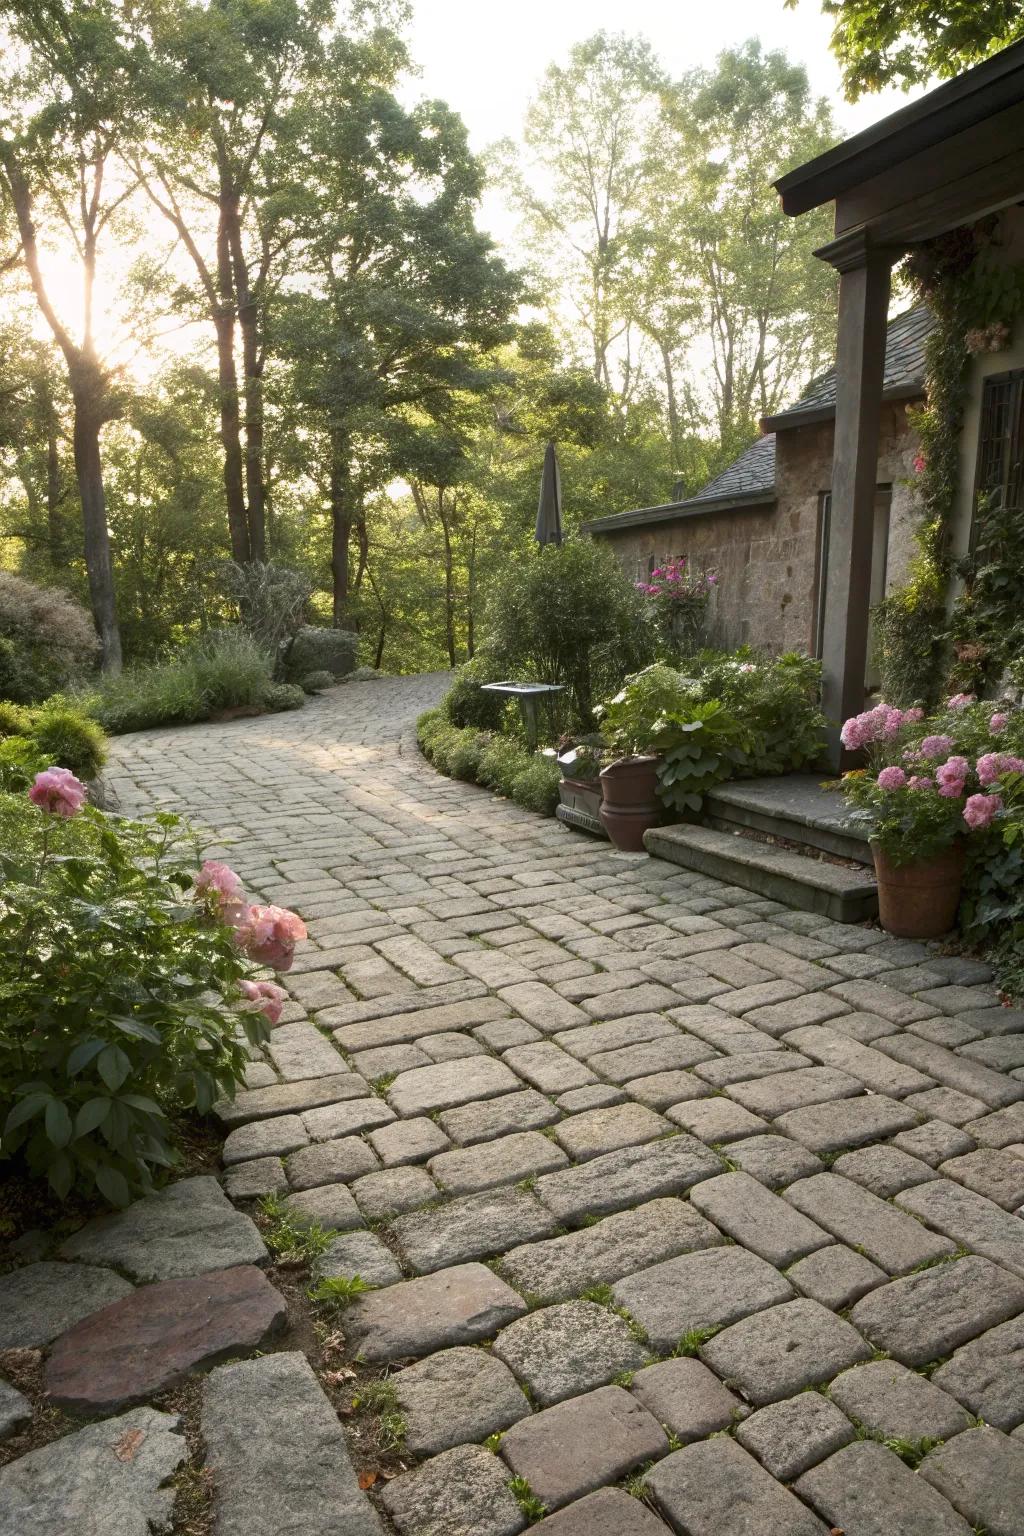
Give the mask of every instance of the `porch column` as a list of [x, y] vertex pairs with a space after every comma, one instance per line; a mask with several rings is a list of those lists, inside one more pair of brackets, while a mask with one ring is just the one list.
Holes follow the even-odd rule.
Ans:
[[837, 385], [832, 491], [823, 646], [823, 709], [829, 723], [827, 756], [831, 767], [839, 769], [843, 756], [839, 735], [843, 721], [864, 708], [875, 495], [891, 268], [896, 252], [869, 246], [863, 231], [854, 229], [815, 253], [840, 272], [838, 316]]

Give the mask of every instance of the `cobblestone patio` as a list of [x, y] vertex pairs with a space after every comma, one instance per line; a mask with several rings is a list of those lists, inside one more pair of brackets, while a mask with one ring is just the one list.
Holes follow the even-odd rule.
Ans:
[[[544, 1506], [549, 1536], [967, 1536], [1023, 1536], [1024, 1521], [1024, 1012], [999, 1008], [986, 967], [863, 928], [835, 925], [644, 856], [627, 855], [436, 774], [415, 751], [413, 721], [439, 694], [444, 679], [423, 677], [349, 684], [297, 713], [122, 740], [109, 777], [125, 811], [180, 809], [216, 831], [216, 848], [265, 899], [299, 910], [311, 932], [285, 982], [293, 1001], [225, 1121], [224, 1186], [236, 1203], [270, 1192], [339, 1232], [321, 1267], [375, 1284], [342, 1317], [350, 1356], [389, 1368], [410, 1469], [369, 1496], [358, 1490], [337, 1419], [303, 1356], [293, 1349], [214, 1368], [204, 1388], [203, 1437], [217, 1495], [217, 1536], [301, 1531], [307, 1536], [516, 1536]], [[57, 1274], [46, 1342], [102, 1307], [128, 1308], [201, 1270], [236, 1276], [225, 1304], [242, 1311], [232, 1349], [208, 1350], [205, 1363], [256, 1348], [280, 1326], [257, 1232], [200, 1179], [182, 1203], [201, 1209], [209, 1241], [153, 1249], [122, 1226], [74, 1237], [57, 1259], [111, 1283], [71, 1314]], [[175, 1425], [147, 1422], [154, 1471], [124, 1463], [125, 1520], [87, 1529], [119, 1536], [160, 1524]], [[16, 1461], [0, 1481], [0, 1531], [53, 1532], [24, 1515], [58, 1466], [32, 1467]], [[59, 1342], [54, 1373], [70, 1402], [90, 1389]]]

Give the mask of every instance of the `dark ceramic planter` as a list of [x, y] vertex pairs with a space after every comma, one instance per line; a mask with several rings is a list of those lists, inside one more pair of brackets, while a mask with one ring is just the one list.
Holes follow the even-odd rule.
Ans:
[[599, 779], [583, 780], [568, 778], [562, 778], [559, 787], [560, 803], [572, 810], [581, 811], [598, 820], [602, 798]]
[[646, 831], [660, 822], [660, 809], [657, 799], [657, 758], [653, 756], [640, 756], [618, 760], [608, 765], [600, 774], [601, 793], [600, 820], [613, 844], [622, 851], [644, 852], [643, 836]]
[[878, 884], [880, 921], [883, 928], [893, 935], [910, 939], [931, 939], [948, 933], [954, 926], [959, 905], [966, 854], [963, 843], [959, 841], [934, 859], [895, 865], [876, 843], [871, 844]]

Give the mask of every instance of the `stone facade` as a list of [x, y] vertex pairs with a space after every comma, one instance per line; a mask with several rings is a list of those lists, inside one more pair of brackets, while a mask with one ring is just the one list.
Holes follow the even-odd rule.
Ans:
[[[775, 500], [723, 510], [690, 511], [672, 519], [594, 533], [610, 541], [628, 574], [642, 580], [650, 567], [670, 557], [686, 556], [692, 567], [714, 570], [718, 578], [709, 613], [709, 643], [729, 649], [745, 643], [777, 653], [792, 650], [814, 653], [817, 645], [818, 573], [823, 501], [831, 480], [834, 422], [830, 420], [788, 427], [776, 434]], [[884, 591], [904, 581], [913, 549], [915, 510], [913, 461], [918, 445], [908, 415], [908, 402], [900, 400], [883, 404], [878, 477], [880, 492], [880, 555], [885, 558]], [[886, 506], [888, 510], [888, 539], [884, 539]]]

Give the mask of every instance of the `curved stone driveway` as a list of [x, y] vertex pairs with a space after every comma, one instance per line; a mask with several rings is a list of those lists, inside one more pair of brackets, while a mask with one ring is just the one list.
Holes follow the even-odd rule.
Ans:
[[[515, 1536], [544, 1505], [550, 1536], [801, 1536], [841, 1529], [848, 1536], [1022, 1536], [1024, 1511], [1024, 1012], [998, 1008], [985, 968], [862, 928], [836, 926], [644, 856], [628, 856], [435, 774], [415, 752], [412, 721], [438, 694], [444, 679], [423, 677], [349, 684], [294, 714], [122, 740], [112, 775], [124, 809], [180, 808], [212, 827], [251, 889], [306, 916], [311, 936], [287, 981], [293, 1002], [228, 1119], [226, 1187], [238, 1200], [271, 1190], [340, 1232], [324, 1267], [376, 1283], [343, 1317], [350, 1355], [389, 1370], [411, 1469], [368, 1502], [342, 1478], [337, 1494], [315, 1453], [338, 1429], [311, 1411], [282, 1355], [214, 1373], [215, 1407], [234, 1425], [209, 1447], [226, 1532], [284, 1529], [265, 1503], [308, 1496], [301, 1527], [313, 1535], [394, 1528], [404, 1536]], [[302, 1475], [267, 1478], [258, 1425], [264, 1415]]]

